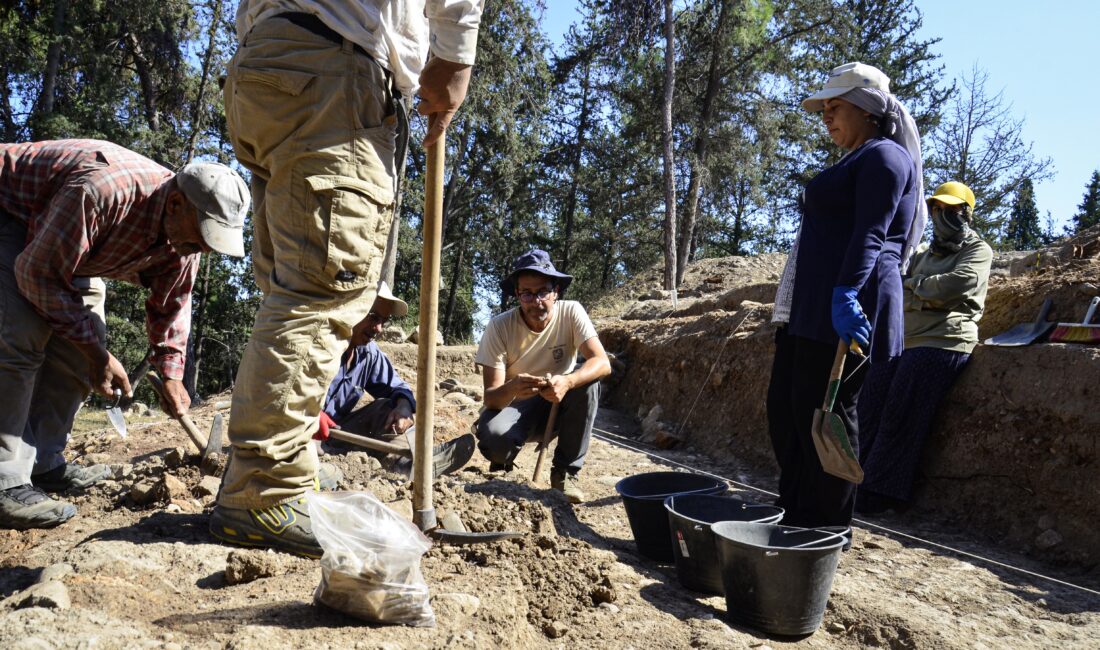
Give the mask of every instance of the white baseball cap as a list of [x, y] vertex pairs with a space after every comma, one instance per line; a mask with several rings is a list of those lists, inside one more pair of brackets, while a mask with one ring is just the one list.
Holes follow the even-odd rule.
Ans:
[[830, 77], [823, 88], [802, 101], [802, 105], [805, 110], [811, 112], [818, 112], [824, 110], [824, 100], [840, 96], [856, 88], [872, 88], [885, 92], [889, 92], [889, 77], [873, 66], [856, 62], [852, 62], [833, 68], [830, 73]]
[[244, 257], [243, 225], [250, 206], [250, 193], [247, 185], [235, 171], [223, 164], [211, 162], [195, 162], [185, 166], [176, 175], [177, 184], [180, 190], [197, 209], [201, 236], [208, 246], [217, 252], [235, 257]]

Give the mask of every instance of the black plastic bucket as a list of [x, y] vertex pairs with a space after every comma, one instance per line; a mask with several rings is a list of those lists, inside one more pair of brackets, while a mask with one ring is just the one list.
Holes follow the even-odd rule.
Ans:
[[785, 511], [777, 506], [757, 504], [737, 497], [693, 494], [670, 496], [664, 502], [670, 529], [670, 537], [679, 581], [686, 588], [704, 593], [723, 594], [722, 578], [715, 539], [710, 526], [718, 521], [734, 521], [750, 523], [778, 523]]
[[820, 627], [843, 545], [848, 542], [849, 529], [844, 528], [822, 529], [806, 529], [775, 525], [738, 522], [717, 522], [711, 526], [717, 546], [729, 621], [777, 635], [802, 635], [811, 633]]
[[667, 471], [646, 473], [624, 478], [616, 484], [615, 489], [621, 496], [638, 550], [644, 556], [662, 562], [673, 562], [673, 551], [670, 539], [668, 516], [663, 504], [666, 497], [687, 494], [720, 494], [728, 488], [725, 481], [700, 474]]

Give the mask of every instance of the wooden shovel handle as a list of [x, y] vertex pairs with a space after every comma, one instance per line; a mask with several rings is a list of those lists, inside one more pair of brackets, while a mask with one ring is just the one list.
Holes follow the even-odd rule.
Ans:
[[[187, 414], [182, 414], [177, 420], [188, 434], [191, 440], [201, 454], [205, 453], [208, 443], [206, 437], [195, 425]], [[153, 371], [149, 371], [146, 376], [151, 385], [164, 402], [168, 402], [164, 386], [161, 380]]]
[[532, 478], [532, 482], [537, 482], [541, 473], [547, 449], [549, 446], [556, 421], [560, 403], [554, 403], [551, 409], [540, 445], [539, 452]]
[[826, 412], [830, 412], [835, 401], [840, 386], [844, 363], [849, 347], [841, 338], [838, 344], [836, 353], [829, 376], [829, 380], [822, 407], [822, 411]]

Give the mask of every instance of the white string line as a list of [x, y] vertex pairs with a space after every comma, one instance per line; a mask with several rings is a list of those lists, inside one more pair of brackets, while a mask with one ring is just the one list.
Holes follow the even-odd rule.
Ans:
[[[970, 558], [996, 566], [1077, 590], [1096, 596], [1100, 596], [1100, 592], [1088, 588], [975, 554], [941, 544], [870, 522], [854, 518], [852, 521], [866, 527], [873, 528], [929, 546]], [[772, 496], [778, 496], [777, 494], [754, 486], [729, 479], [661, 456], [650, 451], [597, 435], [598, 439], [641, 453], [669, 464], [685, 468], [693, 472], [726, 481], [734, 485]], [[594, 431], [625, 440], [634, 440], [594, 427]]]
[[723, 341], [722, 345], [706, 377], [701, 384], [698, 392], [681, 422], [677, 430], [676, 437], [679, 438], [703, 391], [705, 390], [727, 344], [746, 321], [748, 317], [756, 311], [756, 306], [749, 309], [745, 315], [741, 320], [726, 337]]

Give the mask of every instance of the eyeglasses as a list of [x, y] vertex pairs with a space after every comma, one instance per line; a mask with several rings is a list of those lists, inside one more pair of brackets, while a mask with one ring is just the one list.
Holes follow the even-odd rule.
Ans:
[[543, 301], [547, 300], [551, 295], [555, 293], [552, 289], [543, 289], [536, 292], [522, 291], [518, 291], [517, 294], [518, 299], [522, 302], [532, 302], [536, 300]]
[[376, 325], [380, 325], [384, 327], [390, 322], [390, 316], [384, 316], [372, 311], [368, 313], [367, 317], [372, 323]]

